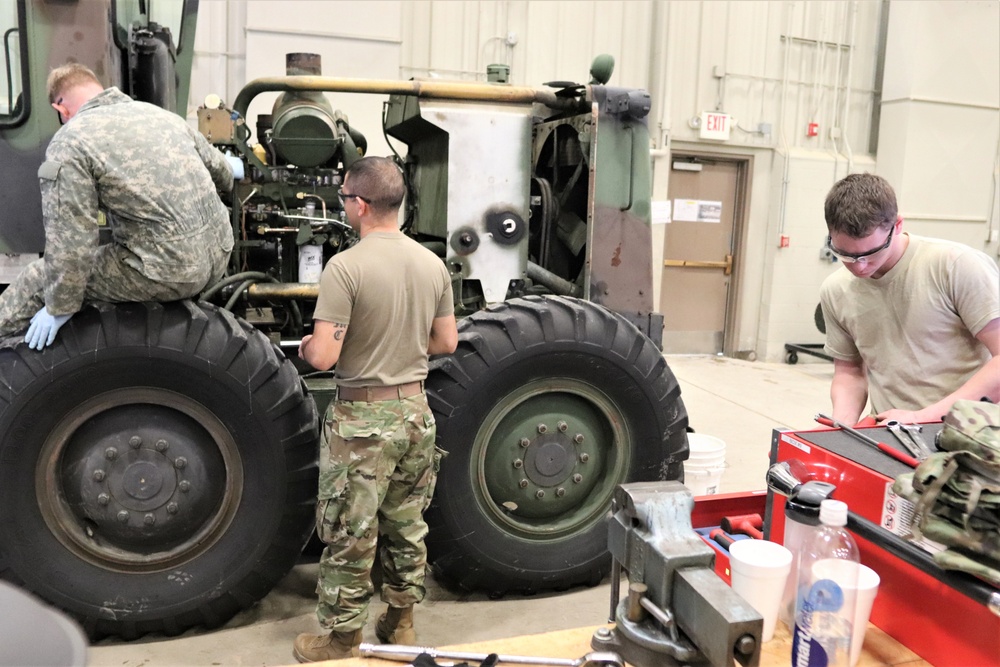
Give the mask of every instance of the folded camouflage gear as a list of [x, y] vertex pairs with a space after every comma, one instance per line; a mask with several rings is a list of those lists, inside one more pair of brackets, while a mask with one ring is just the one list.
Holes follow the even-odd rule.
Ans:
[[932, 455], [922, 462], [913, 473], [901, 475], [894, 483], [893, 491], [916, 504], [913, 532], [916, 537], [924, 536], [946, 546], [945, 550], [934, 555], [935, 562], [943, 568], [969, 572], [1000, 587], [1000, 405], [965, 400], [957, 401], [944, 420], [944, 427], [938, 439], [938, 447], [944, 451]]

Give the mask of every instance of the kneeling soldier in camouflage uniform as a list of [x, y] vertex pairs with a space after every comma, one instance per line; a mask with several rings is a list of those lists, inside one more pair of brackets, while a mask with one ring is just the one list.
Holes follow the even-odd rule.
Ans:
[[413, 605], [423, 599], [426, 560], [424, 511], [430, 503], [436, 478], [435, 425], [423, 389], [430, 354], [451, 353], [457, 348], [457, 333], [451, 284], [445, 265], [438, 257], [398, 230], [397, 216], [405, 191], [400, 169], [387, 158], [365, 157], [347, 169], [340, 196], [350, 223], [362, 239], [357, 245], [332, 257], [323, 271], [312, 333], [301, 344], [298, 355], [320, 371], [336, 366], [338, 394], [324, 416], [316, 529], [326, 546], [319, 565], [317, 614], [325, 635], [300, 634], [295, 640], [293, 654], [301, 662], [337, 659], [356, 655], [374, 588], [370, 579], [379, 537], [383, 538], [379, 558], [384, 574], [381, 597], [390, 607], [377, 623], [376, 634], [382, 642], [412, 644], [416, 641], [412, 617]]
[[[52, 343], [59, 328], [87, 301], [173, 301], [193, 296], [223, 276], [234, 241], [228, 213], [216, 190], [231, 191], [236, 166], [242, 173], [242, 164], [221, 154], [178, 115], [147, 103], [136, 102], [116, 88], [105, 89], [91, 70], [77, 63], [53, 69], [48, 79], [49, 98], [63, 125], [49, 144], [39, 175], [46, 240], [44, 257], [31, 263], [0, 297], [0, 336], [9, 336], [29, 328], [24, 341], [37, 351]], [[105, 212], [113, 242], [98, 246], [99, 210]]]

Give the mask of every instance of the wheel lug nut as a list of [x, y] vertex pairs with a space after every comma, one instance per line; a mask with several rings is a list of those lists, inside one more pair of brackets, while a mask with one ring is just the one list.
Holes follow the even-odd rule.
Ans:
[[537, 426], [537, 429], [538, 433], [543, 434], [547, 433], [548, 429], [547, 424], [546, 426], [543, 422]]
[[576, 444], [581, 444], [584, 442], [585, 438], [583, 434], [581, 433], [577, 433], [574, 437], [573, 439]]
[[529, 483], [527, 479], [521, 479], [519, 483], [519, 487], [523, 489], [527, 487]]
[[566, 432], [568, 428], [568, 424], [564, 421], [559, 421], [557, 427], [560, 432]]
[[134, 449], [136, 449], [140, 447], [142, 443], [141, 437], [137, 436], [132, 436], [129, 440], [129, 446]]
[[124, 510], [120, 510], [117, 515], [117, 520], [121, 523], [127, 523], [129, 519], [129, 512]]
[[515, 459], [513, 462], [513, 467], [517, 469], [519, 469], [523, 467], [523, 461], [520, 459]]
[[587, 463], [589, 461], [590, 457], [588, 453], [585, 452], [580, 454], [579, 460], [583, 463]]
[[578, 474], [574, 474], [572, 479], [574, 483], [580, 483], [583, 479], [582, 475]]
[[159, 453], [164, 451], [168, 448], [168, 444], [165, 440], [161, 439], [155, 443], [155, 448]]
[[169, 514], [176, 514], [178, 511], [178, 506], [176, 502], [167, 503], [166, 510]]
[[189, 492], [191, 485], [188, 480], [181, 480], [178, 485], [179, 490], [183, 492]]
[[186, 457], [179, 457], [174, 460], [174, 466], [179, 469], [183, 469], [187, 464]]
[[558, 487], [555, 493], [557, 497], [563, 497], [565, 494], [565, 489], [561, 487]]
[[94, 470], [93, 477], [94, 481], [100, 482], [105, 479], [105, 471], [101, 469]]
[[155, 522], [155, 516], [151, 513], [146, 513], [143, 519], [145, 525], [153, 525]]
[[97, 496], [97, 501], [100, 505], [105, 506], [109, 504], [110, 498], [109, 494], [105, 493], [102, 493]]
[[545, 495], [545, 491], [540, 489], [536, 492], [535, 497], [539, 499], [543, 498]]
[[530, 444], [531, 444], [529, 439], [525, 437], [520, 439], [519, 443], [522, 448], [526, 448], [530, 446]]
[[118, 450], [113, 447], [108, 447], [105, 451], [105, 455], [108, 460], [113, 460], [117, 458], [118, 454]]

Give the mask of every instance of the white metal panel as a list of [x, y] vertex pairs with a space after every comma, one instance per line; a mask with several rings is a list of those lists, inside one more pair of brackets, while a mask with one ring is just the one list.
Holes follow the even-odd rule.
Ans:
[[894, 2], [889, 13], [889, 37], [886, 49], [885, 84], [879, 131], [879, 172], [894, 185], [907, 228], [921, 234], [958, 240], [997, 254], [996, 241], [990, 241], [990, 231], [995, 228], [993, 204], [997, 196], [996, 166], [1000, 160], [1000, 4], [991, 2], [917, 3]]
[[894, 57], [887, 61], [887, 77], [884, 98], [889, 100], [901, 97], [916, 97], [995, 107], [1000, 106], [1000, 78], [997, 74], [1000, 61], [1000, 3], [993, 0], [939, 3], [921, 3], [893, 2], [890, 13], [893, 28]]
[[[274, 2], [254, 1], [247, 4], [246, 55], [246, 80], [286, 75], [285, 54], [297, 52], [316, 53], [322, 57], [322, 75], [334, 77], [385, 79], [400, 79], [400, 31], [401, 9], [399, 2]], [[355, 94], [327, 94], [332, 106], [346, 114], [352, 127], [362, 132], [368, 140], [370, 155], [389, 155], [381, 129], [383, 96]], [[259, 114], [271, 112], [277, 93], [265, 93], [256, 97], [248, 109], [248, 123], [255, 136], [250, 140], [256, 144], [256, 119]]]
[[246, 27], [248, 32], [268, 31], [283, 32], [293, 36], [303, 34], [344, 36], [353, 39], [368, 39], [392, 42], [398, 42], [400, 38], [402, 9], [398, 0], [361, 1], [267, 0], [248, 0], [246, 4]]

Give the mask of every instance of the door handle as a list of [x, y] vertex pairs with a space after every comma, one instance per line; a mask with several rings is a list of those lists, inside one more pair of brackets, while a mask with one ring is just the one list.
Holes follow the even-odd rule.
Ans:
[[723, 268], [725, 275], [731, 275], [732, 269], [732, 254], [727, 254], [724, 261], [710, 261], [688, 260], [672, 260], [670, 259], [664, 260], [664, 266], [677, 267], [704, 268]]

